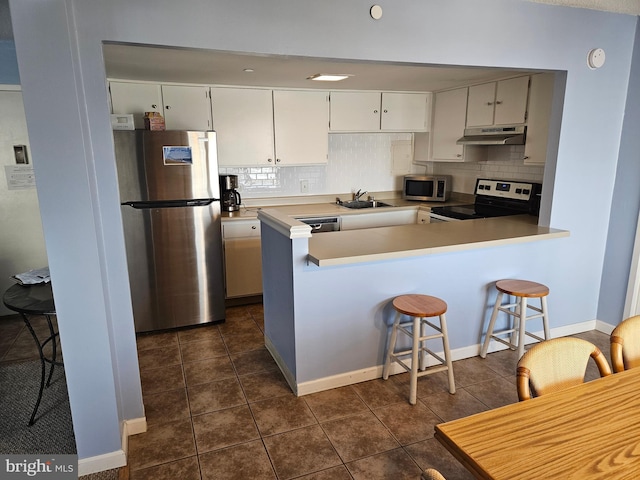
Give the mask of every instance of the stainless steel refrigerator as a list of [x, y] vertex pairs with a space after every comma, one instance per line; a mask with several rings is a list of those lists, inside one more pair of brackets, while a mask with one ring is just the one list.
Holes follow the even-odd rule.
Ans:
[[131, 131], [114, 131], [114, 138], [123, 222], [135, 327], [136, 332], [146, 332], [200, 324], [223, 322], [225, 317], [221, 227], [216, 139], [216, 132], [135, 130]]

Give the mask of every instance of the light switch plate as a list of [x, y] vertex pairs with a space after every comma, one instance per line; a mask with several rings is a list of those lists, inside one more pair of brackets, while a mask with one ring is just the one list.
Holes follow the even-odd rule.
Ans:
[[27, 149], [26, 145], [14, 145], [13, 147], [14, 151], [15, 163], [18, 164], [28, 164], [29, 162], [27, 153]]

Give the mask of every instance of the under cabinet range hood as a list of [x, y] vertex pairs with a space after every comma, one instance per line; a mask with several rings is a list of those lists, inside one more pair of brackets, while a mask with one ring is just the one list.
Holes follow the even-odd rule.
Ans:
[[460, 145], [525, 145], [526, 126], [520, 125], [515, 126], [485, 127], [464, 129], [464, 136], [455, 142]]

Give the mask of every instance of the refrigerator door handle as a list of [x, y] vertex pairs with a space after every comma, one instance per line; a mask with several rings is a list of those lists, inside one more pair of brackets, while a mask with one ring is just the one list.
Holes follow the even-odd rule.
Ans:
[[207, 206], [216, 201], [220, 200], [216, 198], [208, 198], [204, 199], [175, 200], [153, 201], [132, 201], [124, 202], [120, 205], [129, 206], [135, 209], [163, 208], [182, 207], [188, 207]]

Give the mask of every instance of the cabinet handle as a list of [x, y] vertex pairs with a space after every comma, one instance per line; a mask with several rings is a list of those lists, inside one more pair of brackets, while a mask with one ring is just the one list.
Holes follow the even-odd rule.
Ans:
[[383, 110], [383, 113], [388, 113], [388, 110], [384, 109], [386, 110]]
[[458, 158], [462, 157], [462, 154], [457, 154], [456, 157], [458, 157]]
[[254, 225], [252, 225], [251, 228], [253, 230], [255, 230], [257, 227]]
[[496, 101], [496, 104], [499, 105], [503, 103], [502, 101]]
[[157, 109], [157, 104], [153, 104], [150, 106], [154, 109]]
[[524, 156], [523, 159], [525, 160], [531, 158], [528, 156]]
[[276, 161], [276, 163], [279, 163], [281, 160], [277, 158]]
[[272, 159], [270, 158], [268, 158], [268, 162], [272, 162]]
[[378, 113], [378, 110], [374, 110], [373, 113], [376, 114]]
[[169, 110], [171, 108], [168, 104], [166, 107], [165, 105], [165, 109]]
[[488, 107], [489, 106], [493, 105], [493, 102], [487, 102]]

